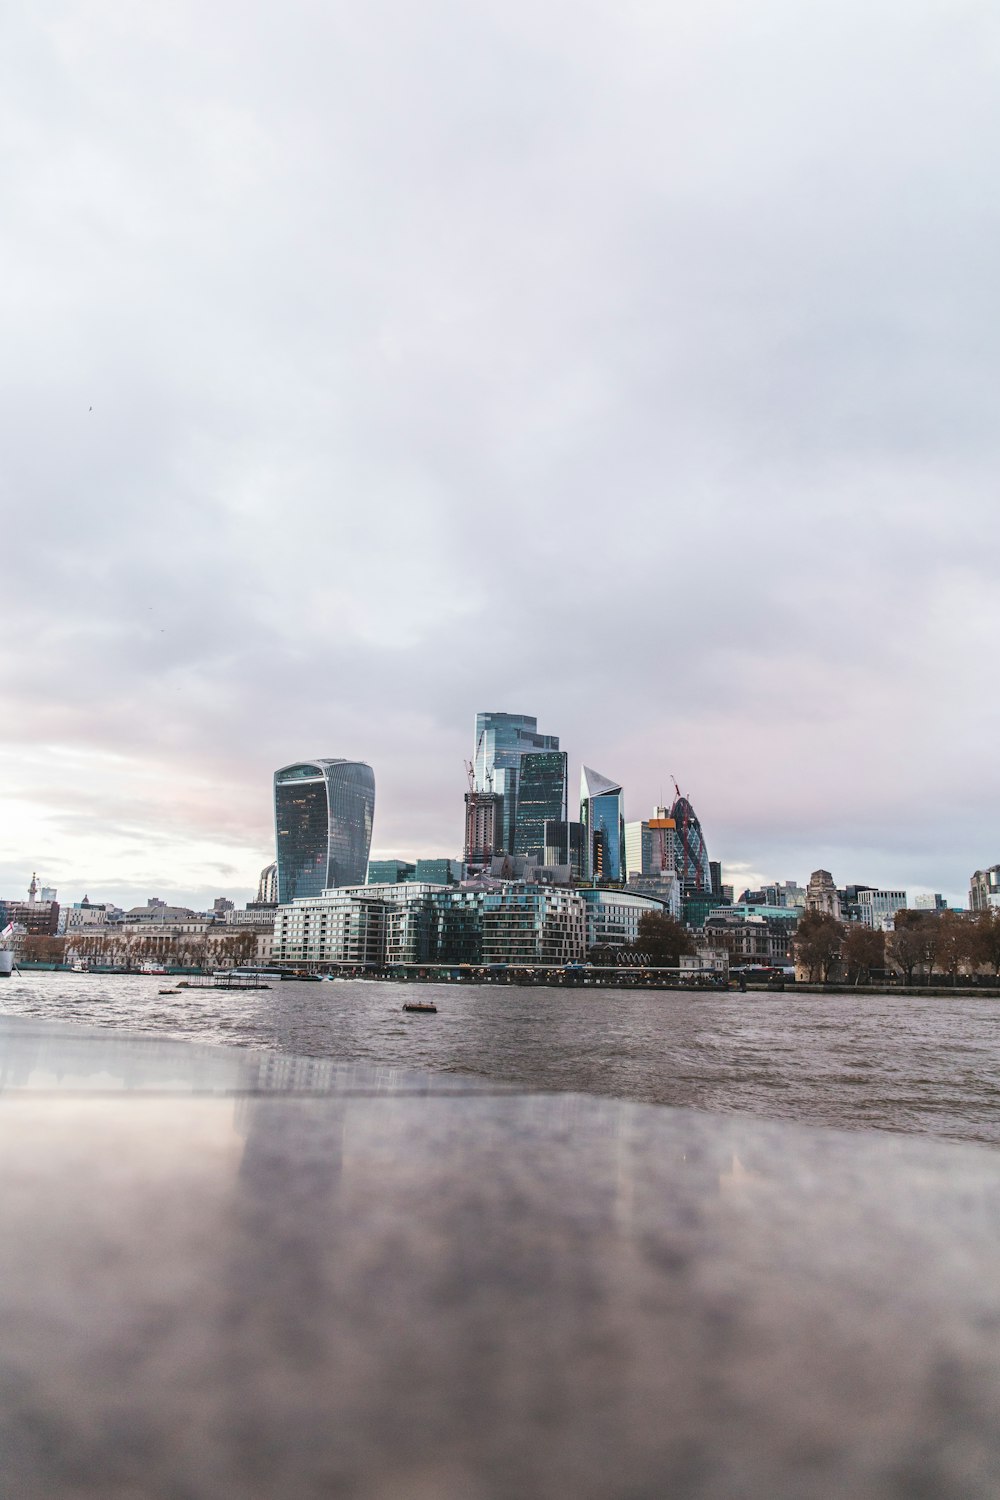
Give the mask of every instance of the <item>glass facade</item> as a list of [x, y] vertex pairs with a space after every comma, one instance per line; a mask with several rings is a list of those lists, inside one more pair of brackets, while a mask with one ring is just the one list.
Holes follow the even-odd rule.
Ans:
[[587, 862], [585, 856], [585, 830], [579, 821], [568, 822], [561, 818], [546, 821], [544, 831], [544, 864], [548, 866], [568, 866], [573, 879], [581, 880], [586, 878]]
[[623, 802], [623, 791], [620, 785], [585, 766], [581, 775], [581, 811], [580, 820], [585, 829], [585, 852], [588, 862], [586, 876], [594, 880], [619, 883], [624, 880], [625, 860]]
[[703, 893], [713, 894], [712, 875], [702, 828], [687, 797], [677, 797], [669, 814], [676, 824], [677, 849], [676, 854], [676, 868], [685, 897]]
[[415, 879], [417, 867], [412, 863], [395, 859], [371, 860], [368, 865], [367, 884], [395, 884]]
[[330, 890], [321, 897], [302, 899], [278, 909], [275, 916], [273, 960], [319, 970], [342, 964], [372, 968], [396, 964], [495, 964], [580, 962], [586, 953], [586, 907], [581, 894], [563, 889], [520, 884], [482, 890], [405, 882], [401, 884]]
[[423, 858], [417, 860], [415, 878], [417, 882], [445, 885], [456, 883], [461, 877], [461, 862], [446, 858]]
[[625, 825], [626, 869], [628, 877], [660, 877], [673, 876], [676, 862], [676, 826], [674, 820], [666, 816], [664, 810], [658, 808], [648, 821], [630, 822]]
[[477, 791], [495, 793], [502, 798], [500, 846], [493, 850], [493, 854], [514, 853], [520, 759], [529, 751], [559, 751], [558, 736], [538, 734], [536, 717], [490, 711], [477, 714], [475, 727], [476, 745], [474, 764], [474, 784]]
[[340, 886], [362, 884], [366, 878], [374, 811], [375, 790], [373, 770], [367, 764], [343, 759], [326, 759], [289, 765], [275, 772], [274, 787], [278, 899], [283, 904], [299, 898], [318, 896], [323, 890]]
[[546, 821], [565, 819], [568, 765], [567, 753], [562, 751], [543, 752], [526, 752], [520, 760], [514, 844], [514, 855], [544, 864]]

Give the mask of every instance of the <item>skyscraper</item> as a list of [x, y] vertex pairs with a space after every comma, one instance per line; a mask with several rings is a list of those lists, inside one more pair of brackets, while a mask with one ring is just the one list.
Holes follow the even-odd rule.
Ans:
[[566, 751], [527, 751], [520, 759], [515, 827], [514, 854], [530, 861], [544, 863], [546, 821], [564, 819], [566, 810], [568, 759]]
[[525, 753], [535, 751], [559, 751], [559, 736], [538, 734], [536, 717], [490, 711], [477, 714], [475, 727], [476, 741], [474, 764], [474, 783], [476, 792], [495, 793], [502, 798], [501, 841], [493, 853], [514, 853], [514, 847], [520, 762]]
[[698, 893], [711, 894], [713, 890], [712, 877], [704, 835], [699, 821], [689, 800], [679, 795], [671, 808], [670, 817], [675, 821], [677, 843], [676, 866], [684, 897]]
[[375, 798], [374, 773], [366, 763], [337, 759], [320, 759], [310, 762], [294, 763], [274, 772], [274, 790], [278, 901], [283, 904], [336, 886], [364, 884], [370, 848]]
[[676, 865], [676, 825], [664, 807], [657, 806], [650, 819], [625, 824], [626, 867], [628, 878], [641, 877], [648, 878], [673, 877]]
[[581, 773], [581, 797], [580, 820], [585, 829], [585, 854], [588, 862], [586, 872], [589, 878], [614, 882], [623, 881], [625, 863], [623, 801], [623, 791], [621, 785], [584, 766]]

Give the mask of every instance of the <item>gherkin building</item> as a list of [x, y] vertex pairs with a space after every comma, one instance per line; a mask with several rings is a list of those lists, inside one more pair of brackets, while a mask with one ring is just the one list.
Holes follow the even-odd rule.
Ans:
[[678, 796], [671, 809], [670, 815], [676, 824], [676, 866], [683, 896], [700, 892], [711, 893], [712, 881], [708, 854], [703, 830], [690, 802], [686, 797]]

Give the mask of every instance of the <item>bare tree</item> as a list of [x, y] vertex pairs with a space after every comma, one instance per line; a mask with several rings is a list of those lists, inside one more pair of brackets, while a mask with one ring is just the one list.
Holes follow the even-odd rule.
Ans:
[[870, 981], [873, 969], [883, 969], [885, 964], [885, 934], [860, 923], [852, 923], [847, 926], [841, 947], [841, 955], [849, 983], [860, 984], [862, 975]]
[[830, 913], [809, 911], [800, 919], [792, 943], [796, 962], [807, 969], [809, 981], [826, 983], [840, 955], [845, 928]]
[[665, 913], [649, 911], [640, 916], [638, 927], [638, 948], [648, 955], [648, 963], [658, 967], [669, 967], [678, 965], [680, 955], [695, 953], [694, 943], [685, 928]]
[[894, 970], [901, 974], [907, 986], [912, 983], [914, 972], [927, 961], [926, 937], [923, 929], [925, 916], [918, 911], [902, 910], [895, 915], [894, 929], [887, 944], [887, 952]]
[[976, 935], [973, 924], [965, 917], [947, 909], [941, 913], [936, 922], [937, 933], [938, 963], [943, 972], [947, 974], [954, 986], [960, 969], [975, 964]]
[[988, 908], [979, 912], [969, 924], [972, 930], [972, 944], [973, 960], [977, 966], [981, 965], [989, 968], [995, 978], [1000, 976], [1000, 911], [995, 908]]

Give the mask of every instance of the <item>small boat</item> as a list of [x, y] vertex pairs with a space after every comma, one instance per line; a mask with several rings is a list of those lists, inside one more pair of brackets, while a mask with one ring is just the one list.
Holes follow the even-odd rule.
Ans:
[[409, 1002], [404, 1002], [402, 1006], [403, 1011], [415, 1013], [437, 1013], [437, 1006], [433, 1002], [427, 1001], [411, 1001]]

